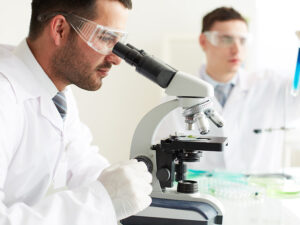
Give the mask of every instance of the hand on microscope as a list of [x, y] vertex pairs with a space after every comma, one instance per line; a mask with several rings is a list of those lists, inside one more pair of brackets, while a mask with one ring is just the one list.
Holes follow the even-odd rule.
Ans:
[[103, 185], [106, 189], [112, 200], [113, 205], [115, 210], [117, 219], [120, 220], [133, 215], [143, 210], [148, 207], [151, 203], [151, 199], [150, 195], [152, 191], [151, 181], [152, 183], [152, 175], [148, 171], [147, 166], [142, 162], [141, 163], [134, 159], [112, 165], [104, 170], [101, 174], [98, 179]]

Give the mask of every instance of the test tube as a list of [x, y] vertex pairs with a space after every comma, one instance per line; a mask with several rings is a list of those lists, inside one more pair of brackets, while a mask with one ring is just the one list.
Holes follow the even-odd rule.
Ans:
[[299, 92], [299, 86], [300, 70], [300, 47], [298, 50], [298, 54], [296, 67], [293, 83], [291, 94], [294, 96], [297, 96]]
[[[300, 46], [298, 49], [298, 53], [296, 67], [294, 78], [292, 86], [291, 94], [294, 96], [297, 96], [299, 92], [299, 87], [300, 71]], [[296, 34], [300, 42], [300, 31], [297, 31]]]

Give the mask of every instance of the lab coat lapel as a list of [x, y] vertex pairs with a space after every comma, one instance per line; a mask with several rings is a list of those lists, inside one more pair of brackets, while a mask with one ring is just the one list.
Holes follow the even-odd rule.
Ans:
[[222, 114], [223, 114], [223, 107], [222, 106], [216, 98], [217, 97], [213, 97], [212, 100], [213, 104], [213, 108], [218, 112]]
[[35, 91], [33, 86], [31, 89], [28, 89], [26, 84], [31, 81], [27, 80], [26, 76], [29, 71], [11, 52], [1, 49], [0, 54], [0, 71], [12, 85], [14, 92], [17, 97], [17, 99], [23, 100], [36, 97], [33, 93]]
[[242, 104], [239, 104], [240, 102], [245, 100], [245, 96], [246, 96], [250, 87], [250, 83], [247, 81], [249, 80], [248, 78], [249, 74], [242, 70], [241, 70], [236, 84], [229, 96], [225, 104], [223, 109], [223, 113], [224, 117], [228, 117], [227, 116], [234, 107]]
[[41, 96], [40, 101], [40, 107], [42, 116], [43, 116], [52, 123], [52, 125], [59, 129], [59, 130], [63, 131], [63, 121], [59, 113], [52, 100], [45, 96]]
[[[211, 98], [211, 99], [213, 103], [215, 111], [216, 110], [220, 113], [224, 112], [223, 111], [223, 108], [216, 98], [215, 96]], [[208, 82], [204, 80], [204, 76], [206, 67], [204, 64], [199, 71], [198, 76], [198, 77], [206, 82]]]

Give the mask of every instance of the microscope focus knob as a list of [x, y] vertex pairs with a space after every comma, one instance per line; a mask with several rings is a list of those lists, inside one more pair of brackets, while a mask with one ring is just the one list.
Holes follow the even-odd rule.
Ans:
[[146, 156], [143, 155], [135, 157], [136, 160], [140, 162], [140, 161], [145, 163], [147, 167], [149, 172], [152, 173], [153, 169], [153, 164], [150, 158], [149, 158]]
[[184, 193], [194, 193], [198, 192], [198, 185], [197, 181], [189, 180], [181, 180], [183, 181], [179, 181], [178, 184], [177, 188], [177, 192]]
[[162, 168], [158, 170], [156, 174], [157, 179], [162, 182], [165, 182], [169, 180], [171, 176], [169, 169], [165, 168]]

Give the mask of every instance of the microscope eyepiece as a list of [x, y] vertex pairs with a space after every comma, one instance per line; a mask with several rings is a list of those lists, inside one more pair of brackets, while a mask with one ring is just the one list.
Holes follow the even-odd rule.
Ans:
[[139, 63], [143, 56], [142, 56], [140, 52], [131, 45], [125, 45], [119, 42], [114, 46], [114, 47], [112, 52], [118, 56], [123, 59], [129, 64], [136, 67]]
[[163, 88], [167, 88], [169, 84], [177, 72], [175, 69], [163, 62], [157, 59], [153, 56], [147, 54], [144, 50], [140, 50], [129, 44], [125, 45], [119, 42], [113, 48], [112, 52], [118, 56], [123, 59], [129, 64], [136, 67], [136, 71], [154, 82]]

